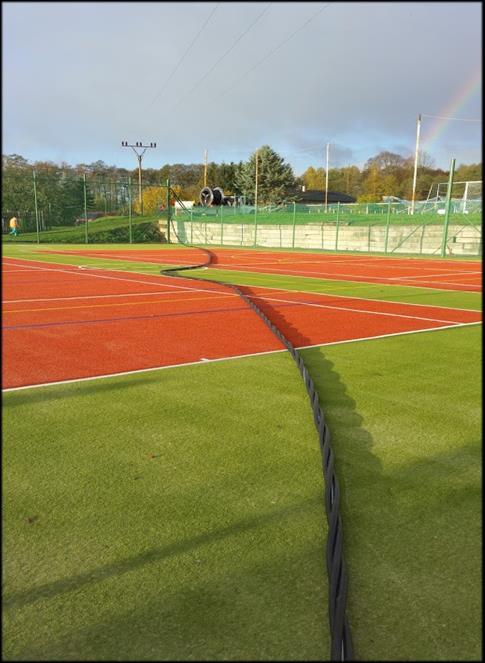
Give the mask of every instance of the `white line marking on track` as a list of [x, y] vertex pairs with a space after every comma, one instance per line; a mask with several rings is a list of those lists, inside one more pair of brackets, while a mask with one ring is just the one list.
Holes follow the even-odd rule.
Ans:
[[170, 279], [171, 283], [170, 284], [159, 283], [152, 281], [141, 281], [143, 280], [125, 278], [117, 276], [110, 276], [102, 274], [94, 274], [90, 272], [49, 268], [44, 268], [33, 266], [26, 266], [26, 269], [30, 269], [34, 271], [62, 273], [72, 274], [76, 276], [90, 277], [135, 283], [146, 284], [157, 287], [162, 287], [164, 288], [171, 287], [184, 290], [207, 292], [214, 292], [214, 290], [184, 286], [178, 286], [173, 283], [171, 277], [163, 277], [163, 275], [153, 275], [153, 278], [161, 279], [166, 278]]
[[[29, 389], [75, 383], [142, 373], [153, 371], [158, 371], [173, 368], [180, 368], [188, 366], [198, 366], [206, 364], [254, 357], [275, 354], [287, 352], [286, 348], [279, 350], [274, 350], [220, 358], [195, 361], [177, 364], [147, 368], [102, 375], [71, 379], [2, 389], [3, 393]], [[453, 328], [473, 326], [482, 322], [475, 322], [473, 323], [458, 323], [445, 326], [408, 331], [337, 341], [304, 346], [296, 346], [296, 349], [300, 350], [358, 342], [420, 333], [440, 331]]]
[[45, 302], [50, 301], [77, 300], [111, 298], [133, 297], [155, 295], [161, 296], [171, 294], [180, 294], [180, 290], [176, 290], [172, 291], [164, 291], [131, 293], [113, 294], [98, 295], [76, 296], [45, 298], [27, 299], [5, 300], [3, 302], [4, 304], [9, 303]]
[[455, 321], [445, 320], [427, 317], [409, 315], [396, 313], [377, 311], [371, 311], [364, 309], [358, 309], [347, 307], [337, 306], [292, 300], [259, 296], [251, 296], [250, 299], [261, 299], [270, 301], [304, 305], [312, 307], [341, 310], [346, 311], [365, 314], [378, 315], [392, 317], [406, 318], [416, 320], [425, 320], [442, 323], [452, 323]]
[[[380, 281], [359, 280], [354, 275], [353, 279], [338, 279], [339, 274], [329, 277], [320, 277], [324, 280], [343, 283], [358, 283], [361, 285], [376, 285], [395, 288], [397, 284]], [[433, 288], [425, 288], [421, 285], [417, 285], [405, 283], [401, 287], [412, 288], [418, 288], [422, 290], [436, 290], [448, 292], [470, 292], [469, 290], [465, 291], [460, 289], [454, 290], [451, 288], [440, 288], [438, 284], [433, 284]], [[306, 279], [310, 278], [314, 279], [318, 277], [297, 273], [290, 273], [283, 270], [275, 270], [272, 272], [255, 272], [254, 275], [263, 274], [273, 274], [277, 271], [282, 272], [291, 278]], [[225, 268], [225, 271], [234, 272], [241, 274], [240, 270]], [[482, 289], [470, 291], [473, 292], [481, 292]], [[367, 278], [374, 278], [372, 277], [362, 277], [362, 279]], [[470, 284], [462, 284], [466, 286], [470, 286]]]
[[461, 277], [463, 276], [481, 274], [481, 271], [449, 271], [445, 273], [435, 274], [430, 274], [411, 276], [389, 277], [385, 277], [391, 280], [408, 280], [421, 279], [441, 277], [450, 277], [457, 276]]

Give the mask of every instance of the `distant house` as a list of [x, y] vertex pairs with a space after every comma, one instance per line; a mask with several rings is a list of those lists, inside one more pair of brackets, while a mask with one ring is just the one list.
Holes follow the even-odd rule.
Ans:
[[[325, 203], [325, 191], [315, 190], [299, 190], [292, 193], [292, 195], [296, 197], [296, 202], [302, 204], [313, 205], [320, 204], [320, 205]], [[355, 203], [357, 199], [347, 194], [339, 192], [328, 191], [327, 200], [328, 204], [345, 203]]]

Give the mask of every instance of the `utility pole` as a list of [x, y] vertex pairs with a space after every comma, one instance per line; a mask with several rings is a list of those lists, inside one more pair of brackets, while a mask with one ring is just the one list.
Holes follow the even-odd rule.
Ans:
[[421, 123], [421, 114], [419, 114], [417, 120], [416, 146], [415, 151], [414, 171], [413, 180], [412, 196], [411, 207], [411, 215], [415, 214], [414, 213], [415, 207], [415, 196], [416, 192], [417, 172], [418, 165], [419, 147], [420, 133]]
[[325, 212], [329, 211], [328, 210], [328, 184], [329, 162], [329, 151], [330, 143], [326, 143], [326, 170], [325, 197]]
[[208, 152], [206, 148], [204, 158], [204, 188], [207, 187], [207, 179], [208, 159]]
[[259, 149], [257, 149], [255, 155], [255, 167], [256, 165], [255, 172], [255, 204], [256, 212], [257, 214], [258, 196], [258, 169], [259, 153]]
[[[148, 145], [143, 145], [142, 142], [137, 142], [133, 145], [126, 142], [128, 141], [122, 141], [121, 146], [124, 147], [131, 147], [135, 153], [138, 161], [138, 168], [139, 190], [139, 203], [142, 216], [143, 214], [143, 209], [142, 186], [142, 170], [141, 166], [143, 157], [145, 153], [147, 148], [156, 148], [156, 143], [152, 142]], [[143, 152], [139, 153], [136, 148], [142, 148]]]

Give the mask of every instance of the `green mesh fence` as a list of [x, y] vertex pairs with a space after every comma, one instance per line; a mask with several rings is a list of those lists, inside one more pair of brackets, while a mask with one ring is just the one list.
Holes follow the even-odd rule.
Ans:
[[[170, 201], [170, 212], [182, 236], [201, 244], [252, 247], [309, 249], [387, 253], [459, 255], [481, 256], [481, 200], [468, 200], [465, 207], [462, 199], [451, 200], [449, 216], [445, 222], [445, 201], [437, 200], [416, 203], [414, 215], [410, 213], [410, 204], [403, 201], [377, 203], [331, 204], [309, 204], [287, 203], [260, 206], [246, 205], [207, 207], [177, 200], [174, 193]], [[144, 182], [141, 187], [136, 179], [111, 180], [106, 177], [36, 174], [24, 186], [24, 208], [16, 209], [2, 204], [2, 237], [4, 241], [50, 243], [139, 243], [167, 241], [167, 184]], [[8, 232], [8, 221], [14, 214], [20, 220], [20, 235], [12, 238]]]

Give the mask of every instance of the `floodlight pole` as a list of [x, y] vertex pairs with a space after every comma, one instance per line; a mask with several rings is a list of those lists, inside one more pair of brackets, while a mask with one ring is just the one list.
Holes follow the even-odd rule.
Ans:
[[[142, 142], [137, 141], [134, 145], [126, 143], [128, 141], [122, 141], [121, 146], [124, 147], [131, 147], [136, 155], [138, 162], [138, 169], [139, 191], [139, 202], [141, 214], [143, 217], [143, 212], [142, 183], [142, 160], [147, 148], [156, 148], [156, 143], [152, 142], [148, 145], [143, 145]], [[135, 148], [143, 148], [143, 150], [140, 154]]]
[[328, 210], [328, 180], [329, 158], [329, 151], [330, 143], [326, 143], [326, 163], [325, 194], [325, 212], [329, 211]]
[[204, 188], [207, 187], [207, 179], [208, 159], [208, 152], [206, 148], [204, 156]]
[[416, 186], [417, 178], [417, 174], [419, 151], [420, 130], [421, 126], [421, 114], [419, 114], [417, 120], [416, 146], [415, 151], [414, 169], [413, 182], [412, 196], [411, 207], [411, 215], [414, 215], [415, 205]]

